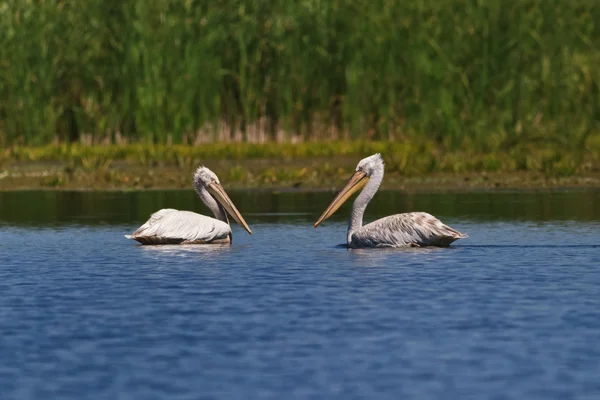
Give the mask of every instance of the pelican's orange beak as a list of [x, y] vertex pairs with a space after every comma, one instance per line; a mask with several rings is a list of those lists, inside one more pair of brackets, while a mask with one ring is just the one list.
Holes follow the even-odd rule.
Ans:
[[253, 234], [246, 222], [229, 197], [223, 188], [219, 183], [213, 182], [206, 187], [209, 192], [225, 209], [249, 234]]
[[369, 176], [367, 176], [364, 172], [360, 171], [356, 171], [351, 177], [345, 186], [339, 193], [327, 208], [314, 225], [315, 228], [325, 220], [335, 213], [341, 206], [350, 197], [355, 193], [363, 188], [369, 180]]

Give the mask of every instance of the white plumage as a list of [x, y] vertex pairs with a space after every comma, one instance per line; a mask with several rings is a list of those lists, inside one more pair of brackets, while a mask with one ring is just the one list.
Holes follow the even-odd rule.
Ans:
[[366, 207], [377, 191], [383, 179], [384, 171], [384, 164], [380, 154], [376, 154], [360, 161], [355, 172], [347, 184], [331, 203], [315, 224], [315, 228], [323, 221], [331, 216], [352, 194], [364, 188], [353, 204], [347, 232], [347, 245], [352, 248], [377, 247], [436, 246], [443, 247], [448, 246], [454, 241], [468, 236], [446, 225], [434, 216], [424, 212], [416, 212], [397, 214], [382, 218], [363, 226], [363, 217]]
[[231, 233], [231, 227], [226, 223], [210, 217], [188, 211], [181, 211], [173, 209], [163, 209], [152, 214], [149, 220], [143, 225], [132, 235], [127, 235], [128, 238], [132, 238], [144, 244], [195, 244], [210, 243], [216, 240], [220, 240], [223, 244], [229, 242], [229, 236]]
[[251, 234], [252, 233], [245, 221], [222, 187], [216, 175], [206, 167], [199, 167], [194, 176], [194, 187], [199, 196], [206, 206], [213, 211], [216, 219], [192, 212], [172, 209], [162, 209], [152, 214], [146, 223], [141, 226], [131, 235], [125, 235], [129, 239], [133, 239], [143, 244], [206, 244], [231, 243], [231, 230], [227, 217], [226, 211]]
[[422, 212], [407, 213], [397, 214], [379, 219], [364, 226], [352, 233], [350, 246], [355, 248], [364, 247], [391, 247], [414, 246], [448, 246], [457, 239], [467, 237], [454, 229], [444, 224], [438, 219], [430, 214]]

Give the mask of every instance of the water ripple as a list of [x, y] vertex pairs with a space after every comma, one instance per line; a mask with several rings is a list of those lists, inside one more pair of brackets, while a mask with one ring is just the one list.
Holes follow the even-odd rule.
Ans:
[[452, 223], [472, 236], [449, 249], [402, 249], [356, 250], [336, 246], [345, 236], [345, 224], [334, 221], [316, 230], [306, 223], [254, 223], [251, 237], [234, 224], [234, 243], [230, 246], [140, 246], [122, 237], [136, 225], [50, 227], [42, 229], [5, 226], [0, 233], [0, 324], [3, 338], [0, 353], [0, 395], [4, 398], [166, 398], [173, 399], [220, 398], [483, 398], [490, 397], [539, 399], [594, 398], [600, 394], [600, 258], [597, 223], [480, 222], [456, 219]]

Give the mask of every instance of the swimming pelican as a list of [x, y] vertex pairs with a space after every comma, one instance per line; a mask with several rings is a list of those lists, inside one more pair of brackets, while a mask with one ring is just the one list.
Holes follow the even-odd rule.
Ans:
[[201, 200], [214, 213], [216, 219], [188, 211], [181, 211], [173, 209], [162, 209], [152, 214], [147, 222], [140, 227], [131, 235], [124, 235], [129, 239], [133, 239], [143, 244], [214, 244], [231, 243], [232, 233], [225, 210], [250, 234], [253, 234], [246, 222], [220, 184], [218, 177], [208, 168], [201, 165], [194, 174], [194, 187]]
[[446, 247], [456, 240], [469, 237], [444, 224], [440, 220], [425, 212], [414, 212], [397, 214], [382, 218], [363, 226], [363, 214], [368, 204], [376, 193], [383, 179], [384, 171], [384, 164], [380, 154], [376, 154], [361, 160], [358, 164], [355, 172], [347, 183], [320, 217], [314, 225], [315, 228], [334, 213], [352, 194], [363, 189], [353, 204], [347, 232], [347, 243], [349, 248], [380, 247], [410, 247], [431, 246]]

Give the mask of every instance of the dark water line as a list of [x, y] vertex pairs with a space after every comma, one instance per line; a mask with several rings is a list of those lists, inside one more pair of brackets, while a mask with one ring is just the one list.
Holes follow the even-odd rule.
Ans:
[[[559, 221], [600, 221], [600, 191], [594, 190], [586, 191], [515, 192], [436, 193], [432, 194], [383, 191], [377, 194], [367, 209], [366, 221], [397, 213], [415, 211], [425, 211], [444, 219], [456, 219], [476, 221], [532, 221], [536, 222]], [[145, 221], [150, 214], [162, 208], [177, 208], [207, 214], [207, 210], [191, 190], [175, 191], [105, 192], [31, 191], [0, 192], [0, 223], [18, 225], [68, 225], [73, 224], [96, 225], [116, 225], [126, 223], [139, 223]], [[247, 218], [249, 223], [266, 222], [314, 222], [335, 195], [330, 192], [232, 191], [230, 196], [239, 209]], [[351, 205], [348, 201], [329, 221], [346, 221]]]

